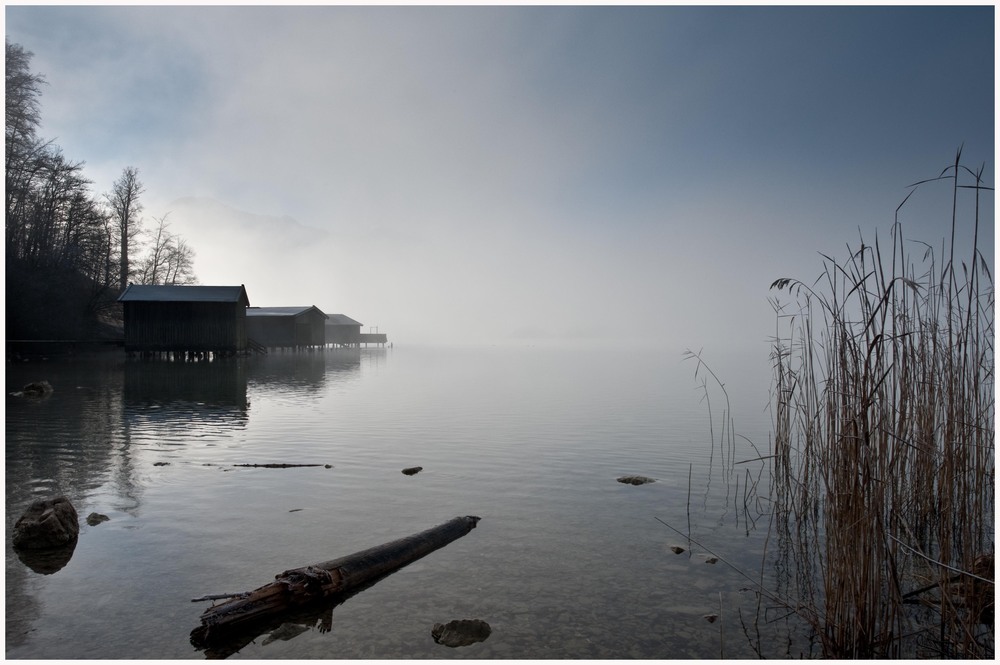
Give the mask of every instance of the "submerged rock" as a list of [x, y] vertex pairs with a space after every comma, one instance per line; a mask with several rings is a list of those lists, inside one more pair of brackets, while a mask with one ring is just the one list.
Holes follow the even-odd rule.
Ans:
[[108, 516], [94, 512], [87, 516], [86, 520], [87, 524], [91, 526], [95, 526], [103, 522], [109, 521], [110, 519]]
[[46, 380], [26, 384], [21, 390], [9, 394], [15, 397], [33, 397], [37, 398], [50, 396], [54, 391], [52, 387]]
[[404, 474], [410, 476], [414, 475], [422, 471], [423, 467], [419, 466], [411, 467], [403, 469], [402, 472]]
[[12, 544], [17, 549], [42, 549], [59, 547], [74, 543], [79, 533], [79, 519], [76, 510], [64, 495], [51, 499], [34, 501], [15, 524], [12, 536]]
[[650, 478], [643, 476], [623, 476], [616, 479], [619, 483], [635, 485], [641, 485], [655, 482], [655, 479]]
[[491, 635], [491, 628], [487, 622], [476, 619], [452, 620], [445, 624], [436, 623], [433, 627], [431, 633], [435, 642], [450, 647], [457, 647], [469, 645], [486, 640]]

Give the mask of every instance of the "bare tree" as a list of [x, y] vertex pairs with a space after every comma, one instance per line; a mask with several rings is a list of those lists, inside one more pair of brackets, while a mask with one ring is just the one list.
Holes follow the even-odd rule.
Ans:
[[7, 255], [16, 256], [22, 251], [32, 190], [38, 173], [44, 167], [47, 144], [37, 137], [37, 130], [40, 124], [40, 101], [41, 87], [45, 82], [43, 76], [30, 72], [32, 53], [25, 50], [19, 45], [6, 42], [5, 131], [5, 218]]
[[166, 279], [165, 284], [193, 284], [197, 282], [194, 272], [194, 250], [181, 238], [174, 236], [171, 250], [168, 254]]
[[171, 239], [171, 235], [167, 229], [169, 225], [166, 220], [166, 215], [158, 219], [154, 218], [157, 223], [156, 228], [149, 232], [149, 245], [147, 253], [140, 262], [138, 270], [138, 283], [143, 284], [158, 284], [163, 279], [165, 271], [165, 263]]
[[149, 241], [147, 252], [140, 262], [137, 275], [140, 284], [194, 284], [193, 263], [193, 251], [182, 238], [175, 235], [168, 230], [169, 225], [165, 215], [157, 220], [157, 227], [148, 233]]
[[129, 254], [129, 249], [141, 231], [141, 219], [139, 215], [143, 207], [139, 199], [145, 189], [138, 177], [138, 168], [129, 166], [124, 169], [122, 175], [114, 184], [111, 192], [104, 195], [111, 208], [112, 216], [117, 225], [117, 229], [120, 246], [120, 280], [119, 287], [122, 291], [128, 286], [130, 273]]
[[6, 120], [6, 138], [9, 150], [11, 141], [29, 143], [34, 142], [36, 130], [40, 123], [40, 108], [39, 97], [45, 80], [43, 76], [30, 71], [30, 62], [33, 54], [17, 44], [5, 42], [6, 64], [5, 110]]
[[109, 192], [95, 198], [83, 170], [84, 163], [66, 158], [56, 144], [39, 136], [41, 127], [41, 93], [46, 83], [44, 77], [31, 71], [32, 54], [19, 45], [6, 42], [5, 135], [5, 290], [8, 339], [82, 338], [104, 328], [103, 324], [121, 311], [115, 299], [135, 276], [147, 283], [194, 283], [193, 252], [185, 242], [168, 231], [165, 217], [150, 238], [141, 237], [144, 186], [135, 167], [126, 167]]

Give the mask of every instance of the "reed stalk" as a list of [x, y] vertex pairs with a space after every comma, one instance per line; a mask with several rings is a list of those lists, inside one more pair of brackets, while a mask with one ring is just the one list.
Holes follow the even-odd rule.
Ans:
[[[795, 311], [773, 299], [778, 327], [773, 343], [774, 419], [773, 464], [777, 538], [783, 569], [794, 571], [792, 585], [801, 604], [798, 612], [818, 635], [824, 656], [837, 658], [936, 657], [985, 657], [993, 654], [994, 444], [994, 294], [991, 274], [979, 248], [980, 198], [986, 190], [981, 173], [960, 165], [961, 151], [939, 177], [913, 184], [911, 192], [941, 180], [951, 186], [952, 212], [950, 241], [943, 241], [939, 257], [928, 245], [915, 261], [903, 236], [899, 215], [910, 196], [899, 207], [889, 247], [861, 242], [842, 262], [825, 256], [821, 277], [811, 284], [788, 278], [776, 280], [771, 289], [792, 294]], [[960, 195], [975, 196], [972, 248], [955, 246]]]

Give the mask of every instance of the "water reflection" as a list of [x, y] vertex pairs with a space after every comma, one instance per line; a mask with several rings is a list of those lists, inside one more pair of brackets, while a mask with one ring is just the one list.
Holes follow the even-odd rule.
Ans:
[[[265, 357], [252, 358], [248, 364], [248, 379], [253, 386], [261, 388], [269, 393], [288, 394], [298, 397], [317, 399], [328, 382], [337, 382], [357, 377], [361, 371], [361, 349], [327, 349], [318, 351], [302, 352], [279, 352], [270, 354]], [[366, 353], [366, 358], [370, 357], [371, 353]]]
[[[101, 486], [122, 442], [122, 362], [96, 361], [72, 363], [35, 363], [7, 367], [6, 428], [6, 467], [8, 520], [15, 519], [34, 499], [65, 495], [74, 503], [88, 491]], [[42, 400], [10, 396], [11, 388], [31, 381], [44, 379], [53, 386], [53, 394]]]
[[74, 553], [77, 543], [77, 538], [64, 546], [45, 549], [15, 549], [18, 559], [34, 572], [43, 575], [51, 575], [62, 569], [68, 564]]
[[132, 413], [142, 413], [144, 407], [177, 404], [189, 405], [195, 410], [209, 414], [228, 415], [237, 420], [245, 420], [248, 406], [247, 395], [247, 362], [240, 359], [225, 359], [212, 362], [162, 362], [128, 361], [125, 365], [125, 401], [127, 407], [135, 407]]
[[224, 659], [238, 652], [261, 636], [266, 636], [261, 643], [262, 647], [275, 641], [288, 641], [314, 628], [321, 633], [328, 633], [332, 628], [333, 610], [354, 596], [377, 583], [387, 575], [351, 592], [336, 595], [310, 605], [304, 608], [282, 613], [270, 619], [238, 631], [210, 632], [203, 626], [193, 629], [190, 637], [192, 646], [205, 653], [206, 659]]
[[[110, 470], [116, 466], [121, 443], [122, 393], [122, 362], [118, 356], [105, 355], [66, 362], [42, 362], [8, 363], [5, 375], [5, 468], [6, 532], [10, 534], [16, 521], [33, 501], [64, 495], [75, 505], [81, 505], [107, 482]], [[33, 623], [41, 613], [41, 606], [30, 590], [35, 575], [50, 575], [62, 569], [73, 555], [76, 543], [53, 551], [15, 551], [8, 537], [6, 556], [7, 629], [6, 640], [8, 646], [22, 644], [27, 640]], [[11, 396], [27, 383], [45, 380], [54, 390], [45, 399]]]
[[[738, 565], [759, 563], [741, 523], [718, 520], [722, 498], [696, 496], [712, 457], [705, 418], [686, 376], [672, 384], [672, 362], [617, 350], [605, 354], [521, 351], [450, 351], [406, 349], [274, 354], [229, 363], [111, 363], [105, 368], [42, 365], [7, 367], [23, 375], [7, 382], [11, 392], [34, 380], [48, 380], [55, 390], [49, 398], [32, 402], [7, 398], [8, 531], [30, 500], [65, 493], [82, 513], [105, 512], [112, 520], [96, 528], [84, 526], [72, 561], [55, 575], [39, 575], [19, 560], [7, 542], [7, 657], [12, 658], [185, 658], [215, 656], [282, 658], [589, 658], [716, 657], [720, 650], [719, 625], [725, 625], [726, 654], [751, 655], [727, 608], [713, 627], [701, 617], [720, 603], [719, 591], [746, 583], [731, 570], [675, 556], [665, 547], [674, 541], [651, 515], [682, 528]], [[189, 601], [202, 593], [238, 590], [279, 563], [401, 532], [423, 516], [454, 508], [488, 512], [492, 525], [470, 542], [361, 594], [342, 607], [328, 603], [306, 615], [290, 616], [238, 644], [194, 651], [190, 633], [203, 607]], [[454, 651], [432, 640], [434, 622], [481, 616], [495, 628], [489, 639]], [[236, 469], [234, 463], [335, 462], [333, 470]], [[623, 473], [644, 473], [658, 482], [638, 488], [614, 482]], [[413, 477], [399, 472], [416, 463], [426, 469]], [[219, 588], [219, 580], [232, 578], [236, 588]], [[727, 452], [727, 461], [753, 458]], [[514, 585], [508, 569], [520, 571]]]

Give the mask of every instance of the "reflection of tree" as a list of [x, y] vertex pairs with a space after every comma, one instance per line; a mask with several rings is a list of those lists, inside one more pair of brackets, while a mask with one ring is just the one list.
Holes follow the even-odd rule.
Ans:
[[18, 515], [35, 499], [64, 494], [74, 503], [105, 482], [114, 452], [121, 437], [122, 383], [120, 363], [95, 361], [89, 362], [36, 364], [9, 366], [7, 373], [7, 392], [29, 381], [44, 378], [54, 387], [51, 397], [40, 399], [7, 397], [6, 434], [6, 474], [8, 493], [8, 511], [15, 509]]
[[[121, 443], [122, 382], [121, 363], [106, 359], [68, 363], [34, 363], [7, 365], [5, 392], [9, 393], [31, 381], [45, 379], [53, 386], [54, 394], [43, 399], [15, 398], [8, 395], [6, 399], [6, 532], [10, 534], [16, 521], [35, 499], [65, 495], [79, 510], [94, 490], [107, 483], [113, 469], [123, 464], [115, 455]], [[36, 575], [15, 555], [8, 536], [6, 564], [7, 647], [21, 643], [41, 610], [28, 589]]]
[[[134, 515], [142, 503], [144, 486], [137, 460], [141, 446], [173, 427], [186, 430], [205, 421], [222, 428], [244, 427], [247, 419], [246, 374], [242, 363], [186, 363], [128, 362], [115, 353], [100, 358], [59, 362], [8, 364], [5, 391], [11, 393], [29, 382], [46, 379], [55, 391], [44, 399], [6, 397], [6, 531], [10, 534], [17, 519], [34, 499], [65, 495], [85, 515], [87, 501], [102, 488], [109, 488], [120, 501], [119, 509]], [[7, 645], [19, 643], [40, 611], [28, 588], [34, 575], [13, 551], [8, 538], [6, 571]]]
[[[6, 572], [6, 611], [5, 640], [7, 648], [20, 646], [25, 643], [32, 624], [41, 615], [41, 609], [37, 600], [28, 589], [33, 574], [15, 555], [8, 542]], [[9, 517], [10, 511], [8, 507], [8, 518], [7, 531], [9, 534], [12, 527]]]
[[[96, 496], [108, 507], [135, 515], [142, 507], [148, 485], [143, 460], [150, 461], [145, 451], [171, 439], [188, 445], [192, 431], [205, 426], [216, 431], [245, 429], [249, 420], [248, 381], [252, 379], [265, 392], [283, 392], [315, 398], [330, 381], [352, 381], [360, 375], [362, 362], [369, 364], [372, 350], [339, 349], [310, 353], [273, 354], [265, 357], [189, 363], [129, 361], [114, 353], [99, 358], [7, 364], [5, 393], [13, 392], [34, 381], [47, 380], [55, 391], [44, 399], [6, 397], [6, 528], [9, 535], [15, 522], [34, 499], [66, 495], [82, 516], [103, 506], [94, 505]], [[8, 537], [6, 573], [6, 638], [8, 647], [26, 644], [33, 626], [45, 612], [37, 600], [38, 573], [32, 572], [14, 553]]]

